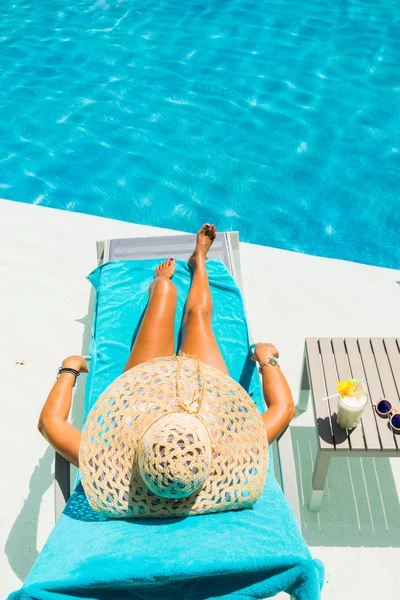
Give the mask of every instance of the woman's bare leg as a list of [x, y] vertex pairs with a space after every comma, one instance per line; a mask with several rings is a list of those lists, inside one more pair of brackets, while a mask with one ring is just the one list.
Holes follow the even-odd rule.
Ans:
[[188, 262], [193, 272], [191, 287], [187, 299], [183, 321], [183, 334], [181, 348], [182, 352], [196, 356], [204, 363], [210, 365], [225, 373], [229, 373], [219, 348], [212, 329], [212, 300], [205, 263], [208, 250], [216, 237], [216, 229], [214, 225], [205, 224], [198, 232], [196, 247]]
[[157, 268], [152, 282], [149, 288], [149, 302], [129, 358], [124, 368], [124, 372], [139, 364], [158, 357], [174, 355], [174, 328], [177, 292], [175, 286], [171, 280], [175, 270], [175, 262], [171, 259], [160, 264]]

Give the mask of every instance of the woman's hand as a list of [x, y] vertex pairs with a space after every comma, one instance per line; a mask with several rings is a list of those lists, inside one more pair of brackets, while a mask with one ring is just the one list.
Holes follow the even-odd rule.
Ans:
[[62, 361], [62, 367], [67, 368], [71, 368], [81, 373], [84, 372], [88, 372], [89, 370], [85, 360], [83, 356], [74, 355], [66, 358]]
[[264, 362], [268, 357], [272, 357], [279, 358], [279, 353], [275, 346], [271, 343], [262, 343], [260, 342], [256, 344], [253, 355], [250, 360], [257, 361], [260, 363]]

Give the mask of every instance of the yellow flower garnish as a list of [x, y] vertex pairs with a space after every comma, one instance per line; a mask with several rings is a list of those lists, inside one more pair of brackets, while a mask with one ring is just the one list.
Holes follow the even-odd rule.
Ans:
[[351, 394], [360, 383], [360, 380], [352, 379], [348, 379], [344, 381], [338, 381], [337, 384], [337, 388], [336, 388], [340, 395], [342, 397], [351, 395]]

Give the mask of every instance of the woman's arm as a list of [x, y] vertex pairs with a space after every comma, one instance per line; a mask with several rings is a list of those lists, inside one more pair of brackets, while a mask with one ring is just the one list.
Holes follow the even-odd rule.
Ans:
[[[270, 366], [262, 367], [262, 383], [264, 399], [268, 409], [262, 416], [267, 433], [269, 443], [272, 443], [288, 425], [296, 413], [292, 395], [288, 384], [279, 366]], [[252, 359], [262, 363], [269, 357], [279, 356], [277, 351], [274, 345], [269, 343], [257, 343]]]
[[[71, 406], [72, 398], [72, 392], [75, 380], [75, 375], [68, 373], [61, 373], [53, 387], [44, 405], [39, 418], [38, 427], [40, 432], [55, 450], [70, 462], [76, 466], [78, 466], [79, 447], [81, 438], [81, 432], [75, 428], [68, 422], [68, 418]], [[74, 369], [80, 372], [89, 372], [84, 358], [80, 356], [71, 356], [63, 361], [62, 366]]]

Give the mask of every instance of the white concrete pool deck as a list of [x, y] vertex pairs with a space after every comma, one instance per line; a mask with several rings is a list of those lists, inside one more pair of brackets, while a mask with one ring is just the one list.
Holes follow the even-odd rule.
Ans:
[[[39, 412], [50, 388], [61, 360], [67, 355], [88, 352], [90, 326], [88, 312], [90, 285], [84, 277], [97, 265], [96, 241], [102, 239], [166, 234], [166, 230], [0, 200], [1, 246], [0, 253], [1, 295], [0, 299], [1, 421], [2, 449], [0, 463], [3, 484], [0, 499], [0, 597], [4, 598], [21, 585], [54, 525], [53, 488], [53, 453], [36, 429]], [[275, 342], [281, 353], [281, 364], [297, 400], [305, 336], [395, 336], [400, 337], [399, 303], [400, 299], [400, 275], [398, 271], [315, 257], [254, 245], [241, 243], [242, 268], [250, 325], [255, 339]], [[321, 513], [310, 513], [306, 506], [311, 484], [312, 465], [316, 444], [311, 407], [294, 421], [292, 431], [298, 475], [302, 530], [314, 556], [322, 559], [326, 567], [326, 581], [323, 594], [324, 600], [382, 599], [395, 600], [399, 595], [400, 539], [400, 459], [335, 459], [331, 464]], [[75, 397], [73, 420], [79, 425], [84, 387], [80, 386]]]

